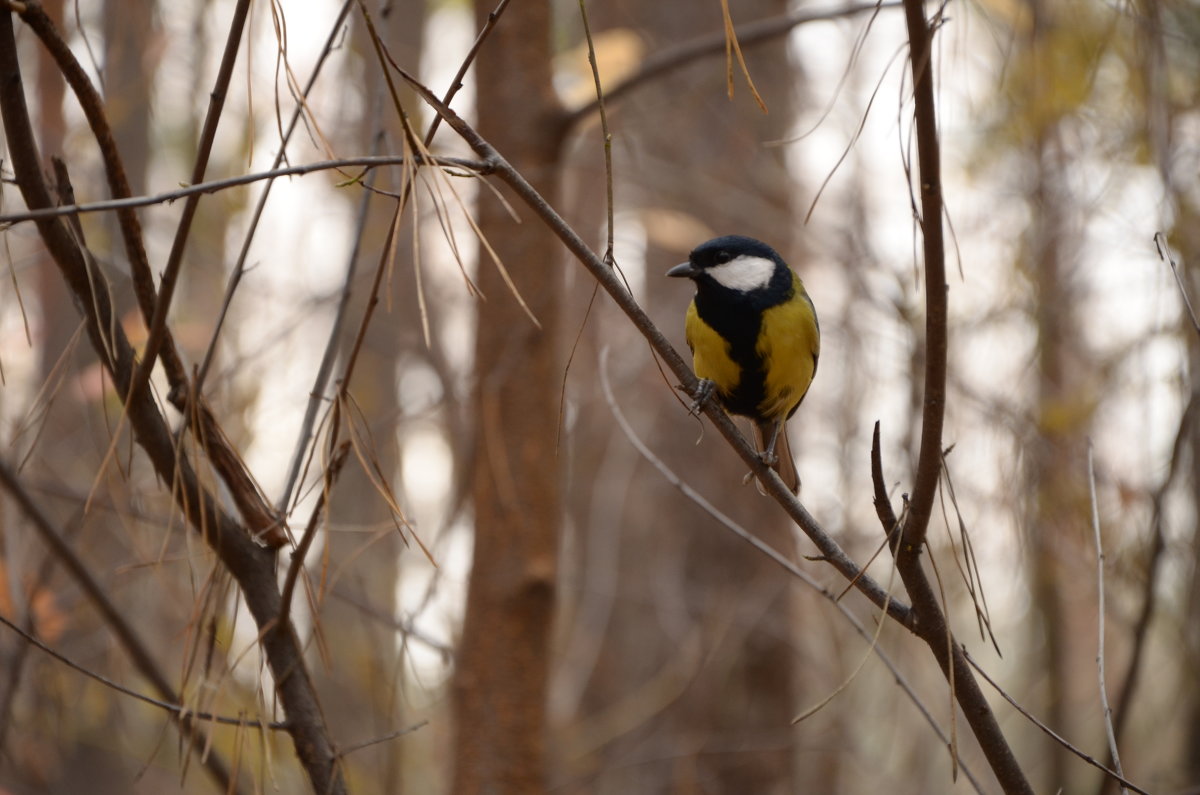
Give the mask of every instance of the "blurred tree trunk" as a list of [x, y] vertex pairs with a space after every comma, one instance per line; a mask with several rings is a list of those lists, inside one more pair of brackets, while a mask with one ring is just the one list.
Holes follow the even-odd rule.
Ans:
[[[796, 792], [792, 720], [797, 704], [793, 667], [798, 655], [790, 579], [762, 555], [715, 524], [632, 452], [615, 427], [592, 374], [599, 349], [609, 347], [618, 400], [646, 441], [676, 472], [758, 536], [786, 554], [795, 543], [775, 504], [742, 484], [745, 468], [715, 439], [690, 420], [650, 365], [631, 375], [641, 347], [621, 319], [600, 310], [590, 322], [591, 350], [577, 352], [572, 372], [582, 402], [572, 430], [571, 517], [579, 539], [570, 558], [574, 624], [567, 634], [561, 695], [570, 729], [562, 748], [561, 774], [571, 781], [586, 781], [582, 791], [624, 793], [685, 792]], [[804, 273], [803, 250], [795, 233], [792, 182], [781, 150], [763, 144], [787, 136], [794, 114], [795, 87], [782, 40], [746, 52], [752, 78], [771, 110], [763, 115], [735, 66], [735, 99], [727, 98], [724, 63], [710, 58], [663, 77], [610, 106], [618, 212], [634, 209], [647, 233], [645, 305], [656, 323], [683, 349], [683, 314], [692, 289], [662, 275], [709, 235], [736, 233], [759, 237], [776, 247]], [[681, 2], [644, 3], [618, 2], [589, 10], [597, 29], [633, 28], [651, 52], [721, 30], [720, 8]], [[595, 120], [590, 120], [576, 147], [584, 152], [574, 180], [581, 191], [580, 228], [595, 228], [603, 212], [603, 167]], [[782, 13], [788, 4], [775, 0], [737, 4], [736, 22]], [[592, 286], [583, 280], [573, 299], [580, 319]], [[793, 439], [805, 421], [802, 409], [792, 427]]]
[[[545, 790], [545, 707], [561, 510], [556, 433], [563, 362], [559, 344], [563, 250], [551, 233], [535, 220], [515, 225], [504, 207], [484, 190], [479, 203], [479, 225], [541, 327], [532, 324], [483, 249], [479, 255], [478, 283], [486, 299], [479, 302], [475, 354], [474, 414], [477, 442], [473, 476], [475, 527], [474, 555], [454, 685], [455, 744], [454, 793], [530, 793]], [[481, 51], [476, 67], [479, 131], [554, 205], [558, 194], [559, 109], [551, 84], [551, 6], [546, 0], [514, 4]], [[479, 0], [474, 7], [480, 27], [494, 7], [492, 0]]]
[[[1084, 645], [1095, 635], [1083, 621], [1092, 611], [1082, 602], [1095, 594], [1073, 586], [1093, 579], [1083, 572], [1083, 532], [1090, 524], [1085, 466], [1087, 436], [1094, 404], [1087, 394], [1086, 376], [1090, 362], [1076, 308], [1082, 287], [1077, 262], [1080, 231], [1076, 202], [1067, 180], [1072, 158], [1063, 139], [1073, 108], [1064, 96], [1054, 94], [1062, 86], [1033, 81], [1024, 122], [1028, 125], [1027, 154], [1033, 176], [1027, 199], [1032, 220], [1023, 248], [1033, 286], [1033, 313], [1037, 336], [1034, 404], [1035, 436], [1028, 450], [1029, 540], [1034, 620], [1029, 649], [1041, 658], [1030, 670], [1040, 672], [1042, 707], [1039, 712], [1051, 728], [1067, 737], [1077, 736], [1076, 698], [1083, 690], [1078, 665], [1089, 657]], [[1060, 8], [1036, 3], [1029, 5], [1032, 22], [1020, 55], [1032, 75], [1052, 68]], [[1076, 769], [1068, 752], [1058, 743], [1046, 737], [1039, 757], [1045, 761], [1039, 792], [1071, 788]]]
[[[77, 313], [73, 311], [66, 285], [49, 255], [42, 250], [38, 270], [38, 281], [42, 320], [42, 333], [40, 341], [41, 383], [45, 380], [64, 351], [77, 326]], [[48, 154], [62, 155], [66, 128], [63, 107], [65, 83], [52, 58], [40, 43], [29, 42], [37, 51], [37, 121], [44, 156]], [[61, 27], [63, 0], [50, 0], [42, 5], [49, 16]]]
[[[1193, 673], [1200, 669], [1200, 623], [1194, 619], [1200, 614], [1200, 522], [1197, 518], [1200, 496], [1200, 424], [1193, 420], [1187, 442], [1191, 466], [1188, 475], [1190, 489], [1186, 492], [1191, 500], [1191, 562], [1189, 576], [1181, 607], [1183, 641], [1182, 648], [1184, 658], [1179, 665], [1185, 684], [1183, 692], [1187, 700], [1186, 734], [1182, 749], [1182, 777], [1171, 782], [1194, 787], [1200, 782], [1200, 685]], [[1170, 240], [1179, 252], [1179, 261], [1186, 266], [1185, 277], [1195, 307], [1195, 297], [1200, 294], [1200, 212], [1183, 189], [1178, 196], [1178, 218]], [[1190, 368], [1190, 386], [1193, 395], [1200, 391], [1198, 376], [1200, 372], [1200, 344], [1188, 320], [1183, 320], [1181, 332], [1188, 341]], [[1153, 676], [1146, 676], [1147, 684], [1153, 681]]]
[[[403, 412], [397, 389], [400, 361], [407, 353], [423, 349], [412, 268], [406, 260], [411, 251], [411, 228], [406, 222], [400, 232], [394, 276], [384, 280], [380, 302], [368, 328], [349, 389], [361, 416], [342, 415], [358, 429], [341, 437], [362, 436], [357, 444], [375, 469], [368, 474], [356, 454], [349, 457], [330, 500], [328, 552], [331, 570], [341, 572], [332, 586], [336, 597], [325, 599], [318, 619], [323, 640], [334, 654], [332, 665], [319, 676], [322, 697], [333, 734], [354, 741], [385, 735], [401, 724], [402, 661], [394, 627], [374, 617], [394, 614], [401, 555], [416, 552], [406, 549], [398, 522], [372, 478], [380, 479], [399, 495], [399, 428]], [[393, 220], [395, 202], [373, 196], [341, 346], [343, 358], [348, 355], [367, 304], [371, 284]], [[359, 125], [341, 131], [348, 150], [369, 152], [380, 123], [379, 102], [383, 79], [365, 26], [356, 22], [353, 42], [365, 89]], [[400, 63], [417, 71], [424, 39], [425, 1], [399, 0], [377, 15], [376, 24], [390, 52]], [[363, 792], [401, 793], [404, 744], [384, 743], [361, 750], [345, 760]], [[388, 102], [385, 151], [401, 151], [403, 131]], [[380, 183], [379, 188], [397, 193], [404, 190], [398, 179], [392, 184]], [[382, 180], [399, 172], [381, 172]], [[357, 213], [357, 200], [347, 206]]]

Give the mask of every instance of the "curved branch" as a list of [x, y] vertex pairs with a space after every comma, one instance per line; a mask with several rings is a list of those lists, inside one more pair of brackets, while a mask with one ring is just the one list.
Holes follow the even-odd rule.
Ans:
[[[138, 359], [115, 314], [102, 274], [91, 268], [61, 218], [38, 220], [38, 232], [71, 290], [85, 319], [89, 339], [112, 377], [116, 393], [127, 401], [126, 410], [134, 435], [187, 521], [203, 538], [240, 585], [245, 601], [261, 631], [274, 626], [276, 631], [262, 632], [262, 643], [288, 723], [295, 750], [317, 793], [344, 794], [345, 784], [303, 655], [300, 642], [291, 624], [275, 626], [280, 606], [275, 553], [254, 543], [247, 532], [200, 483], [188, 457], [177, 453], [170, 429], [149, 389], [131, 390]], [[27, 206], [36, 210], [53, 204], [39, 166], [40, 158], [26, 104], [11, 15], [0, 10], [0, 112], [16, 181]]]
[[[611, 103], [663, 74], [685, 67], [702, 58], [724, 54], [727, 38], [726, 31], [722, 30], [667, 48], [644, 60], [637, 71], [604, 91], [604, 100]], [[864, 2], [826, 11], [796, 11], [739, 25], [734, 29], [740, 47], [747, 48], [784, 36], [800, 25], [812, 22], [834, 20], [901, 6], [901, 0], [887, 0], [887, 2]], [[566, 125], [569, 129], [599, 110], [599, 100], [593, 100], [567, 113]]]
[[[14, 471], [0, 461], [0, 484], [30, 521], [42, 541], [63, 565], [108, 626], [135, 667], [157, 692], [163, 701], [172, 705], [181, 704], [180, 697], [155, 660], [153, 654], [89, 570], [79, 558], [60, 532], [22, 486]], [[195, 732], [192, 717], [182, 711], [169, 714], [192, 750], [202, 759], [207, 770], [223, 791], [237, 791], [237, 784], [223, 758], [217, 753], [205, 753], [205, 739]], [[73, 667], [78, 667], [53, 652], [34, 638], [29, 640]], [[24, 631], [15, 625], [5, 621], [14, 631], [24, 635]]]
[[[917, 616], [916, 631], [937, 659], [955, 700], [959, 704], [994, 773], [1006, 793], [1034, 793], [1029, 784], [951, 630], [938, 597], [926, 574], [921, 557], [942, 465], [942, 435], [946, 394], [948, 291], [945, 274], [939, 144], [931, 60], [932, 31], [926, 19], [922, 0], [904, 0], [913, 81], [926, 287], [926, 361], [921, 443], [913, 492], [900, 527], [900, 536], [891, 545], [898, 569]], [[882, 466], [876, 465], [876, 502], [885, 531], [891, 539], [894, 527], [879, 501], [888, 502], [882, 491]]]
[[[161, 358], [171, 389], [170, 398], [176, 407], [187, 415], [216, 470], [221, 474], [243, 518], [257, 537], [266, 539], [276, 547], [286, 542], [278, 521], [260, 494], [236, 452], [230, 447], [209, 407], [202, 401], [187, 405], [187, 373], [165, 320], [180, 265], [174, 248], [163, 276], [161, 291], [156, 291], [144, 245], [140, 223], [131, 206], [122, 206], [117, 213], [140, 311], [149, 331], [144, 357], [129, 385], [134, 393], [145, 392], [156, 358]], [[30, 2], [12, 6], [40, 39], [75, 94], [100, 149], [111, 194], [118, 199], [128, 199], [132, 193], [101, 96], [40, 4]], [[233, 25], [239, 32], [235, 38], [232, 33], [213, 98], [223, 95], [222, 80], [228, 82], [244, 17], [240, 20], [236, 16]], [[195, 181], [199, 181], [216, 126], [211, 110], [198, 158]], [[180, 232], [186, 236], [185, 226], [189, 225], [199, 195], [191, 195], [185, 205]], [[136, 394], [129, 397], [127, 403], [139, 403]]]
[[948, 336], [948, 286], [945, 280], [945, 252], [943, 230], [943, 205], [940, 169], [940, 153], [931, 62], [931, 29], [926, 21], [921, 0], [903, 0], [910, 45], [910, 61], [913, 81], [921, 205], [921, 226], [925, 269], [926, 303], [925, 372], [921, 438], [915, 482], [903, 532], [905, 545], [917, 550], [924, 542], [942, 466], [942, 435], [945, 409]]
[[[537, 215], [607, 292], [689, 394], [696, 395], [699, 384], [689, 365], [684, 361], [624, 286], [615, 271], [603, 261], [505, 158], [452, 109], [448, 107], [412, 75], [395, 66], [401, 75], [414, 89], [463, 139], [500, 179], [506, 183]], [[773, 497], [817, 547], [823, 559], [834, 567], [875, 605], [909, 629], [914, 628], [914, 616], [907, 606], [897, 602], [856, 564], [807, 511], [790, 490], [764, 462], [739, 431], [729, 416], [712, 401], [707, 401], [701, 409]]]

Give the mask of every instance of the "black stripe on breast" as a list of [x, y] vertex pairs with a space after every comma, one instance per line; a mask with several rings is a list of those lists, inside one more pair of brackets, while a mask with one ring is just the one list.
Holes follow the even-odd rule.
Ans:
[[788, 300], [794, 293], [791, 271], [782, 267], [773, 277], [771, 283], [766, 289], [748, 292], [730, 290], [713, 283], [699, 283], [695, 303], [700, 318], [730, 344], [730, 355], [741, 371], [741, 377], [736, 389], [729, 393], [717, 391], [727, 412], [758, 419], [758, 406], [765, 400], [765, 374], [762, 361], [756, 350], [763, 311]]

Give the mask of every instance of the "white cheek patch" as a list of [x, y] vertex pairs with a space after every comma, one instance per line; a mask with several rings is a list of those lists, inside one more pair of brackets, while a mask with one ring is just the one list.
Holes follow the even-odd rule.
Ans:
[[729, 289], [748, 292], [766, 287], [772, 278], [776, 266], [774, 261], [760, 257], [742, 255], [726, 263], [710, 267], [706, 271], [717, 283]]

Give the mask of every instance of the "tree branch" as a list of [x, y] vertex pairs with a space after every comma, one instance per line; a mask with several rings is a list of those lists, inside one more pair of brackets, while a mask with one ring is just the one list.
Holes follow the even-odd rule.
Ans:
[[[604, 102], [614, 102], [643, 85], [664, 74], [687, 66], [702, 58], [724, 54], [727, 38], [726, 30], [718, 31], [675, 46], [662, 49], [644, 60], [637, 71], [604, 91]], [[776, 39], [789, 33], [795, 28], [806, 23], [839, 19], [901, 6], [901, 0], [888, 0], [884, 2], [867, 2], [848, 5], [843, 8], [817, 12], [800, 10], [739, 25], [735, 27], [736, 39], [741, 47], [747, 48]], [[572, 128], [600, 109], [598, 98], [572, 110], [567, 116], [566, 125]]]
[[[63, 565], [107, 625], [136, 668], [166, 703], [179, 704], [181, 699], [155, 660], [150, 650], [67, 542], [64, 537], [26, 491], [13, 471], [4, 462], [0, 462], [0, 484], [30, 521], [41, 540]], [[207, 770], [223, 791], [240, 789], [222, 757], [217, 752], [205, 753], [206, 740], [196, 733], [191, 717], [173, 711], [170, 716], [190, 748], [203, 762]], [[11, 628], [21, 634], [26, 633], [11, 623]], [[9, 17], [1, 11], [0, 16]], [[30, 639], [40, 646], [36, 639]]]
[[[159, 351], [170, 386], [170, 400], [185, 415], [213, 464], [224, 480], [243, 518], [256, 536], [278, 547], [287, 541], [280, 522], [260, 494], [237, 453], [228, 442], [207, 404], [199, 400], [189, 408], [186, 371], [165, 320], [180, 265], [175, 248], [164, 272], [161, 294], [157, 295], [138, 219], [131, 206], [121, 205], [117, 212], [140, 310], [149, 330], [144, 356], [129, 386], [135, 392], [145, 391]], [[37, 2], [29, 2], [18, 9], [23, 20], [37, 35], [55, 61], [78, 100], [100, 149], [111, 193], [118, 200], [131, 198], [132, 193], [117, 146], [105, 113], [103, 100], [46, 13]], [[211, 131], [207, 123], [193, 183], [200, 181], [216, 123], [210, 108]], [[189, 194], [180, 228], [185, 235], [200, 194]], [[231, 71], [236, 49], [231, 54], [227, 49], [223, 70]], [[126, 400], [136, 404], [136, 395]], [[222, 71], [226, 84], [230, 76]], [[178, 234], [175, 243], [181, 246]]]
[[1008, 793], [1034, 793], [1029, 784], [949, 626], [938, 596], [928, 580], [921, 557], [942, 465], [942, 435], [946, 394], [948, 291], [945, 274], [939, 143], [931, 62], [932, 35], [921, 0], [904, 0], [914, 94], [926, 290], [925, 379], [921, 438], [915, 483], [896, 539], [887, 501], [879, 459], [877, 426], [873, 469], [877, 510], [917, 618], [915, 630], [935, 656], [957, 701], [1001, 786]]
[[[413, 88], [464, 140], [484, 161], [492, 172], [509, 186], [535, 213], [600, 284], [675, 376], [689, 394], [695, 395], [699, 384], [689, 365], [683, 360], [626, 289], [616, 274], [578, 235], [506, 159], [453, 110], [440, 101], [430, 90], [404, 70], [394, 67]], [[712, 401], [708, 401], [701, 409], [773, 497], [816, 545], [823, 559], [834, 567], [873, 603], [903, 625], [912, 629], [914, 618], [909, 609], [888, 596], [887, 592], [858, 566], [806, 510], [772, 470], [765, 465], [753, 447], [738, 430], [730, 417]]]
[[[260, 629], [274, 626], [280, 607], [280, 593], [275, 577], [275, 554], [253, 542], [245, 528], [239, 525], [200, 483], [188, 457], [177, 453], [170, 430], [149, 390], [131, 390], [137, 359], [112, 306], [103, 274], [92, 270], [60, 218], [38, 220], [39, 234], [66, 281], [84, 318], [89, 339], [112, 377], [117, 394], [127, 401], [126, 409], [134, 435], [184, 516], [214, 551], [240, 585], [246, 604]], [[340, 795], [346, 788], [294, 628], [290, 624], [262, 634], [262, 643], [288, 723], [296, 751], [317, 793]], [[26, 205], [35, 210], [53, 205], [39, 166], [40, 158], [26, 104], [11, 15], [0, 11], [0, 110], [14, 174]]]

